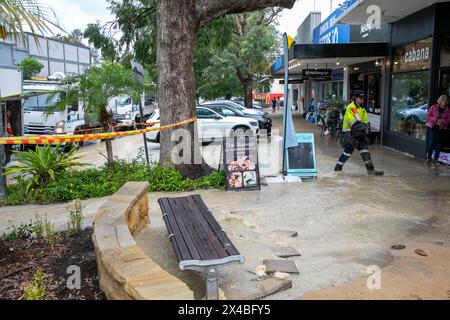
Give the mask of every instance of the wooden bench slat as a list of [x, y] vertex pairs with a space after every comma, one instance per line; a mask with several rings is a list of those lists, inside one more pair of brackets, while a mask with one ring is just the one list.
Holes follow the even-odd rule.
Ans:
[[164, 219], [166, 217], [171, 229], [172, 230], [168, 230], [174, 234], [174, 240], [171, 239], [173, 245], [176, 252], [179, 251], [180, 255], [181, 256], [177, 257], [179, 261], [186, 260], [190, 260], [194, 258], [191, 253], [188, 247], [188, 244], [186, 243], [179, 226], [172, 213], [172, 209], [168, 198], [162, 198], [158, 200], [158, 202], [163, 210]]
[[221, 227], [199, 195], [193, 195], [192, 198], [200, 209], [203, 215], [215, 233], [222, 244], [222, 245], [230, 255], [240, 255], [240, 254], [226, 234]]
[[191, 234], [190, 230], [188, 230], [186, 222], [182, 213], [183, 208], [180, 208], [177, 202], [176, 203], [176, 198], [169, 198], [169, 203], [171, 207], [171, 213], [175, 219], [179, 228], [181, 235], [185, 242], [190, 252], [193, 259], [196, 260], [202, 260], [202, 256], [199, 251], [201, 244], [200, 240], [195, 238], [195, 236]]
[[200, 209], [195, 202], [192, 197], [187, 197], [185, 202], [193, 217], [201, 227], [207, 238], [208, 243], [212, 250], [216, 252], [218, 258], [223, 258], [229, 256], [228, 252], [226, 251], [224, 247], [219, 240], [216, 234], [206, 220], [202, 213]]
[[198, 246], [199, 252], [201, 255], [203, 260], [209, 260], [216, 259], [220, 258], [210, 240], [207, 234], [203, 228], [200, 224], [197, 218], [196, 213], [200, 209], [197, 207], [190, 207], [187, 198], [179, 198], [176, 200], [183, 209], [183, 212], [179, 212], [186, 219], [184, 219], [191, 233], [195, 240]]

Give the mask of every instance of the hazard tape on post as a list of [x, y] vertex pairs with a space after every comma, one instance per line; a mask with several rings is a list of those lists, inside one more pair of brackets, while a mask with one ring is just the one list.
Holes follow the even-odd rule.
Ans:
[[85, 141], [90, 141], [108, 139], [119, 137], [141, 134], [156, 131], [161, 131], [194, 122], [198, 119], [195, 117], [180, 122], [163, 126], [156, 128], [141, 129], [128, 131], [118, 132], [93, 133], [89, 134], [60, 135], [23, 136], [17, 137], [0, 137], [0, 145], [31, 145], [50, 144], [69, 143]]

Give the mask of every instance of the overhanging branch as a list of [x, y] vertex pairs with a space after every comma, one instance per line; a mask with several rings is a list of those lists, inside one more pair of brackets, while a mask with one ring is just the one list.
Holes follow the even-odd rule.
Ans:
[[229, 14], [241, 13], [258, 10], [273, 6], [277, 6], [285, 8], [292, 8], [296, 0], [230, 0], [226, 1], [220, 0], [196, 0], [196, 9], [199, 25], [204, 25], [213, 19]]

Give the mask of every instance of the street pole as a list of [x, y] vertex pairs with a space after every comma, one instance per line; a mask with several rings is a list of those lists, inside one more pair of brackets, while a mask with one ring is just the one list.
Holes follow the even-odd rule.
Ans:
[[[135, 79], [135, 82], [143, 86], [144, 88], [144, 71], [143, 66], [135, 61], [131, 61], [132, 68]], [[143, 91], [143, 96], [139, 98], [140, 118], [140, 122], [142, 123], [144, 122], [143, 105], [142, 107], [143, 99], [145, 102], [145, 88]], [[146, 161], [149, 168], [150, 166], [149, 155], [148, 153], [146, 136], [144, 132], [143, 134], [144, 146], [146, 157]], [[145, 123], [143, 127], [145, 128]]]
[[285, 67], [284, 82], [284, 108], [283, 127], [283, 158], [282, 169], [283, 175], [287, 175], [287, 169], [285, 165], [286, 159], [285, 160], [286, 154], [286, 144], [287, 122], [287, 113], [288, 101], [288, 97], [289, 91], [288, 93], [289, 80], [288, 82], [289, 74], [289, 58], [288, 37], [286, 32], [283, 36], [284, 48], [284, 63]]
[[[5, 145], [1, 144], [0, 147], [0, 173], [4, 173], [3, 167], [7, 165], [6, 164]], [[1, 93], [1, 89], [0, 92], [0, 136], [3, 137], [4, 135], [4, 131], [3, 112], [3, 103]], [[2, 175], [0, 175], [0, 199], [4, 199], [6, 195], [6, 177]]]
[[[147, 164], [150, 167], [149, 155], [147, 145], [147, 141], [145, 133], [143, 133], [144, 146], [146, 158]], [[140, 113], [140, 122], [143, 122], [144, 120], [143, 108], [142, 104], [142, 100], [141, 98], [139, 103]], [[145, 99], [145, 91], [144, 93], [144, 101]], [[146, 128], [145, 125], [142, 127]]]

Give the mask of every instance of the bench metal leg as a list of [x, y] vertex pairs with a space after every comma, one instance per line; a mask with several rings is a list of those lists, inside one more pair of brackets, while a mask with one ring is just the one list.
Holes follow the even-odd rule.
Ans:
[[217, 269], [216, 267], [210, 267], [205, 270], [206, 279], [206, 299], [209, 300], [218, 300], [219, 298], [218, 274]]

